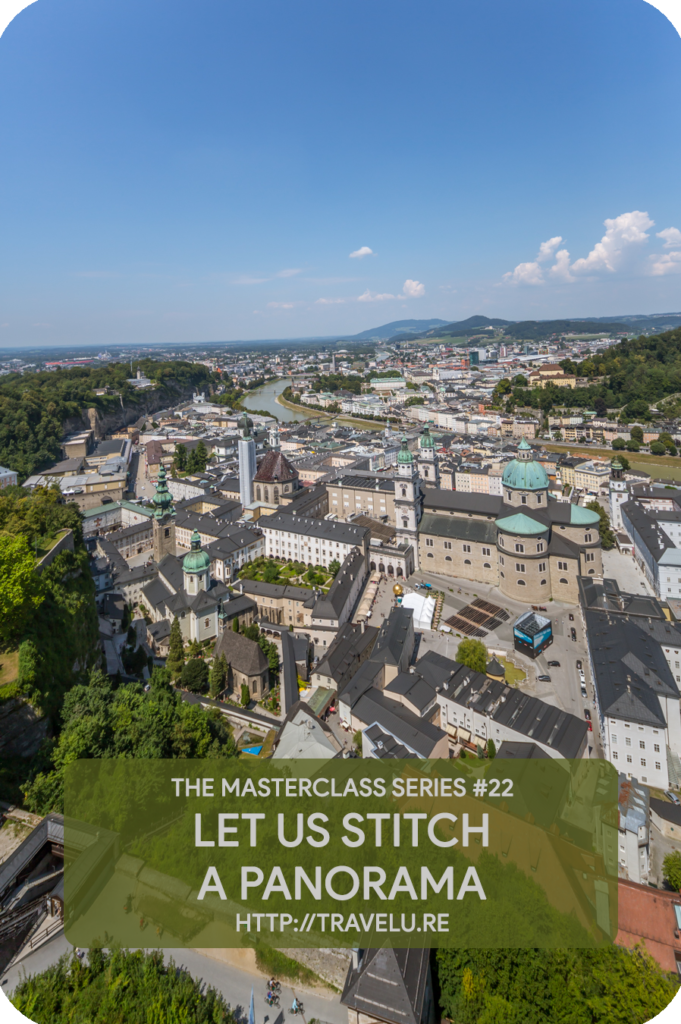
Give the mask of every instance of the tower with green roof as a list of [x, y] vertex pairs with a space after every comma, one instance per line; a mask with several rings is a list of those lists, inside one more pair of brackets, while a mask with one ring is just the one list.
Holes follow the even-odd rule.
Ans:
[[611, 464], [611, 473], [609, 483], [609, 496], [611, 525], [614, 530], [619, 531], [623, 529], [623, 523], [621, 511], [621, 506], [629, 500], [629, 494], [628, 487], [625, 477], [624, 469], [616, 455]]
[[203, 551], [201, 537], [196, 528], [192, 534], [190, 551], [184, 557], [182, 563], [184, 582], [184, 588], [186, 593], [193, 596], [210, 588], [210, 568], [211, 560], [207, 552]]
[[419, 439], [419, 468], [421, 477], [426, 487], [440, 487], [439, 474], [439, 460], [436, 449], [435, 441], [427, 424]]
[[154, 561], [158, 564], [168, 554], [175, 555], [175, 531], [173, 499], [167, 484], [165, 468], [161, 465], [158, 472], [157, 487], [152, 500], [154, 506], [153, 521], [153, 553]]
[[421, 518], [422, 498], [417, 465], [409, 448], [407, 437], [403, 436], [397, 458], [397, 475], [394, 482], [395, 492], [394, 502], [397, 542], [411, 544], [414, 555], [414, 568], [419, 569], [418, 536], [418, 524]]
[[542, 465], [535, 459], [533, 450], [524, 437], [519, 444], [516, 457], [505, 468], [502, 477], [503, 499], [506, 504], [518, 506], [527, 506], [533, 509], [547, 507], [549, 482], [548, 474]]

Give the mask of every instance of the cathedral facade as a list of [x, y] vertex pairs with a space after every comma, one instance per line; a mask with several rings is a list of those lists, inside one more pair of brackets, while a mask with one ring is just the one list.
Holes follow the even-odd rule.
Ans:
[[571, 604], [578, 604], [578, 576], [603, 575], [598, 513], [568, 502], [560, 502], [550, 498], [548, 477], [543, 467], [535, 461], [529, 444], [522, 440], [516, 457], [504, 469], [502, 496], [427, 489], [424, 498], [424, 512], [419, 528], [418, 546], [420, 567], [438, 574], [496, 585], [507, 597], [529, 603], [543, 604], [551, 599]]

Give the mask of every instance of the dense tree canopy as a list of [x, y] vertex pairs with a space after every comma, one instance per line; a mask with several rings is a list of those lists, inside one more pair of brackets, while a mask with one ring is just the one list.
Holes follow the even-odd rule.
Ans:
[[468, 638], [462, 640], [458, 647], [456, 655], [456, 661], [478, 672], [485, 672], [487, 664], [487, 647], [479, 640]]
[[99, 670], [92, 671], [88, 684], [76, 686], [64, 697], [61, 734], [51, 754], [51, 767], [40, 773], [25, 789], [26, 805], [36, 813], [44, 814], [52, 810], [63, 811], [63, 773], [66, 765], [77, 758], [203, 758], [232, 756], [236, 751], [229, 725], [220, 712], [183, 701], [180, 694], [169, 688], [169, 670], [155, 669], [152, 674], [150, 691], [146, 692], [138, 682], [118, 686]]
[[211, 988], [192, 978], [186, 971], [177, 969], [171, 958], [165, 965], [162, 952], [131, 951], [116, 949], [109, 951], [96, 947], [89, 951], [88, 963], [81, 962], [74, 954], [64, 954], [56, 964], [40, 974], [24, 978], [17, 987], [11, 1001], [28, 1019], [50, 1024], [69, 1021], [74, 1024], [190, 1024], [236, 1024], [236, 1019], [223, 997]]
[[[138, 392], [126, 381], [131, 375], [130, 363], [112, 363], [101, 367], [80, 367], [35, 373], [6, 375], [0, 384], [0, 464], [18, 471], [22, 479], [60, 457], [64, 421], [68, 418], [81, 416], [87, 408], [94, 408], [103, 413], [120, 409], [121, 399], [126, 406], [143, 405], [147, 392]], [[211, 372], [203, 365], [178, 360], [167, 362], [145, 359], [133, 364], [133, 374], [138, 369], [171, 395], [187, 386], [204, 384], [211, 379]], [[116, 394], [96, 395], [94, 390], [108, 388]]]
[[561, 1021], [571, 1024], [644, 1024], [668, 1005], [678, 990], [676, 982], [642, 949], [626, 950], [614, 946], [602, 949], [477, 949], [437, 950], [437, 964], [443, 1014], [458, 1024], [543, 1024]]

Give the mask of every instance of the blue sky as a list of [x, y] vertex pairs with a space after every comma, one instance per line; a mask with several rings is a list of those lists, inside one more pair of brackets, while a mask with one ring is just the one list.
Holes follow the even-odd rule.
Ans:
[[16, 17], [0, 40], [0, 345], [188, 342], [346, 334], [405, 317], [457, 319], [478, 313], [515, 319], [681, 310], [681, 39], [663, 15], [642, 0], [392, 0], [39, 0]]

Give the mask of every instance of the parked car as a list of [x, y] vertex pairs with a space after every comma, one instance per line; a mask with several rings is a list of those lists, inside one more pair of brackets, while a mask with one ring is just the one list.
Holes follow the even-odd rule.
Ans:
[[574, 615], [573, 613], [569, 613], [569, 621], [574, 621]]
[[577, 639], [576, 629], [573, 626], [571, 629], [571, 639], [574, 641], [578, 640]]
[[584, 716], [589, 722], [591, 719], [591, 714], [588, 708], [584, 708]]
[[582, 681], [580, 684], [580, 689], [582, 697], [586, 698], [588, 695], [585, 683]]
[[578, 659], [576, 662], [576, 666], [578, 670], [582, 670], [582, 664], [581, 660]]
[[555, 660], [552, 660], [547, 663], [549, 667], [560, 667], [560, 662]]
[[551, 682], [551, 676], [547, 674], [543, 674], [537, 676], [538, 681], [547, 682]]
[[665, 791], [664, 795], [675, 805], [677, 806], [681, 804], [681, 802], [677, 796], [673, 792], [669, 791]]

